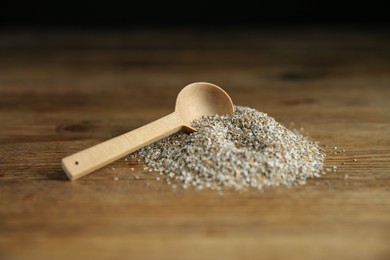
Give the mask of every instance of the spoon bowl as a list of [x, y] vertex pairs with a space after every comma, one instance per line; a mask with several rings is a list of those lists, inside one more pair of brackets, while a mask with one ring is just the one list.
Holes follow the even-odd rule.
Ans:
[[175, 112], [179, 113], [180, 116], [186, 124], [190, 126], [191, 122], [194, 120], [199, 119], [203, 116], [214, 115], [228, 115], [232, 114], [234, 109], [232, 100], [226, 92], [221, 88], [213, 84], [204, 82], [196, 82], [188, 85], [180, 91], [178, 97], [177, 95]]
[[192, 120], [200, 119], [202, 116], [213, 115], [229, 115], [233, 113], [234, 108], [232, 100], [226, 92], [221, 88], [213, 84], [204, 82], [199, 82], [190, 84], [183, 88], [178, 95], [176, 102], [175, 112], [179, 114], [187, 131], [196, 131], [191, 125]]

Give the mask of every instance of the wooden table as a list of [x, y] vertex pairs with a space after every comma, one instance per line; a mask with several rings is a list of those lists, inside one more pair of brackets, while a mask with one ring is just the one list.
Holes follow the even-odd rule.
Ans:
[[[1, 31], [0, 39], [0, 259], [6, 259], [238, 259], [390, 259], [390, 34], [383, 31], [323, 30], [260, 30], [230, 31], [143, 30], [86, 32], [80, 31], [49, 32], [45, 31]], [[293, 121], [295, 128], [304, 128], [305, 134], [327, 146], [327, 167], [337, 166], [337, 172], [331, 172], [322, 178], [308, 180], [307, 185], [290, 188], [281, 187], [243, 192], [227, 191], [221, 197], [216, 191], [173, 189], [164, 182], [156, 180], [157, 174], [146, 171], [141, 161], [123, 159], [75, 182], [68, 181], [60, 165], [60, 158], [145, 124], [173, 111], [176, 96], [182, 87], [195, 81], [208, 81], [223, 87], [237, 104], [252, 107], [267, 113], [289, 127]], [[334, 154], [334, 146], [345, 153]]]

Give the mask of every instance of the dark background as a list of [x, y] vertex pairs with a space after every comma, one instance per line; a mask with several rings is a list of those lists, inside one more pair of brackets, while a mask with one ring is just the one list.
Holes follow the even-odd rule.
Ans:
[[66, 1], [39, 2], [35, 1], [26, 2], [12, 1], [2, 3], [0, 9], [0, 24], [1, 28], [120, 28], [145, 27], [199, 27], [203, 28], [214, 27], [276, 27], [317, 26], [380, 27], [389, 27], [389, 13], [384, 3], [376, 1], [367, 1], [363, 3], [344, 1], [313, 1], [301, 0], [299, 1], [235, 1], [231, 3], [204, 1], [181, 1], [177, 4], [165, 1], [154, 2], [148, 1], [82, 1], [78, 2]]

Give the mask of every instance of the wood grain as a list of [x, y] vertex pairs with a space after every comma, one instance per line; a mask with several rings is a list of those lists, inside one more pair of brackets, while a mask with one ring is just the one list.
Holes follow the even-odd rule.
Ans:
[[[306, 30], [290, 31], [159, 31], [135, 30], [128, 32], [51, 32], [2, 31], [0, 37], [0, 259], [68, 259], [72, 258], [149, 259], [286, 259], [390, 259], [390, 35], [382, 31]], [[236, 104], [248, 106], [264, 111], [286, 125], [295, 128], [303, 128], [307, 135], [327, 146], [327, 166], [338, 166], [337, 172], [331, 172], [322, 178], [309, 180], [306, 185], [292, 188], [280, 187], [259, 191], [238, 192], [225, 191], [223, 197], [212, 191], [173, 189], [144, 168], [142, 161], [122, 159], [76, 182], [70, 182], [61, 168], [60, 161], [62, 157], [136, 128], [172, 112], [176, 96], [182, 87], [196, 81], [212, 82], [224, 88]], [[334, 145], [345, 152], [334, 155]]]

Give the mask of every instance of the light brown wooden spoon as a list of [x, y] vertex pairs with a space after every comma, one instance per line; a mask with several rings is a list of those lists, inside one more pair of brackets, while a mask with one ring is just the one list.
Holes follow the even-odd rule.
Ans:
[[201, 82], [190, 84], [183, 88], [177, 97], [175, 111], [168, 115], [151, 123], [119, 136], [66, 157], [62, 159], [62, 166], [70, 180], [75, 180], [92, 172], [122, 157], [156, 141], [179, 131], [185, 131], [190, 132], [197, 131], [191, 125], [192, 121], [200, 118], [205, 115], [210, 115], [217, 114], [221, 115], [232, 114], [234, 109], [232, 101], [228, 94], [222, 88], [210, 83]]

